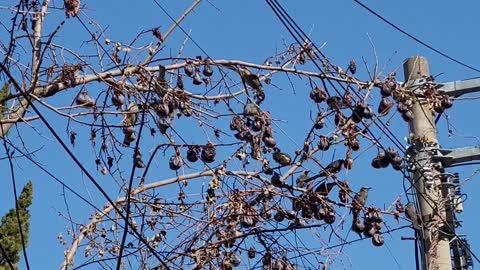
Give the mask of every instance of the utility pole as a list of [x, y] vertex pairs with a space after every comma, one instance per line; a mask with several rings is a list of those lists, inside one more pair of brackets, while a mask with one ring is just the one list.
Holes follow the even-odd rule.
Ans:
[[415, 98], [412, 105], [413, 120], [409, 123], [410, 139], [410, 149], [412, 154], [413, 164], [411, 170], [415, 173], [412, 182], [413, 188], [416, 198], [418, 211], [422, 224], [421, 231], [416, 235], [420, 237], [422, 254], [422, 265], [424, 270], [452, 270], [452, 265], [450, 251], [449, 237], [443, 231], [445, 226], [444, 221], [446, 220], [445, 205], [445, 200], [442, 194], [442, 189], [439, 177], [442, 172], [441, 163], [434, 160], [435, 151], [439, 148], [436, 136], [436, 130], [434, 116], [434, 112], [426, 99], [419, 95], [419, 91], [423, 91], [421, 87], [415, 87], [416, 82], [420, 79], [424, 79], [430, 77], [428, 62], [425, 58], [418, 56], [407, 59], [404, 65], [404, 70], [406, 86], [411, 90]]

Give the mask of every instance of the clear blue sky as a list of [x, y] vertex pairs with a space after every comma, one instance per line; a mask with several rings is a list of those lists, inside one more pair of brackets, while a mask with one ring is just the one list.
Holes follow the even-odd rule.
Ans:
[[[396, 69], [403, 80], [402, 63], [405, 58], [419, 54], [428, 58], [431, 73], [438, 76], [437, 81], [450, 81], [476, 77], [480, 75], [442, 57], [403, 35], [370, 14], [352, 1], [282, 1], [283, 5], [318, 45], [326, 43], [323, 51], [332, 62], [346, 66], [350, 59], [356, 59], [361, 73], [365, 74], [361, 58], [366, 58], [370, 69], [374, 63], [371, 39], [378, 55], [380, 69], [385, 67], [385, 74]], [[192, 30], [192, 38], [214, 59], [234, 59], [260, 63], [287, 44], [294, 42], [264, 1], [211, 1], [219, 10], [205, 1], [182, 24], [183, 29]], [[478, 49], [478, 1], [363, 1], [368, 5], [394, 23], [436, 48], [475, 67], [480, 68]], [[66, 234], [68, 223], [58, 213], [66, 214], [61, 187], [24, 159], [15, 163], [19, 189], [28, 178], [33, 180], [35, 189], [28, 256], [32, 269], [56, 269], [63, 260], [63, 248], [57, 241], [58, 233]], [[107, 26], [107, 36], [113, 40], [128, 44], [140, 31], [157, 26], [164, 32], [173, 23], [152, 1], [81, 1], [87, 7], [80, 15], [85, 20], [84, 12], [103, 26]], [[400, 240], [400, 236], [412, 236], [413, 230], [404, 230], [386, 236], [386, 245], [380, 248], [373, 247], [369, 240], [346, 246], [343, 251], [347, 256], [341, 256], [333, 269], [414, 269], [413, 242]], [[40, 134], [33, 134], [32, 129], [21, 125], [26, 143], [31, 150], [40, 149], [34, 156], [56, 175], [100, 207], [106, 201], [87, 181], [39, 121], [35, 125]], [[307, 108], [309, 88], [305, 82], [297, 83], [294, 90], [286, 80], [277, 77], [279, 81], [273, 81], [279, 88], [268, 88], [269, 98], [265, 105], [275, 118], [285, 120], [281, 126], [295, 141], [301, 141], [309, 127], [305, 126], [311, 106]], [[349, 179], [354, 190], [364, 185], [373, 186], [369, 202], [380, 207], [392, 202], [402, 191], [402, 178], [400, 173], [373, 170], [369, 165], [373, 152], [369, 151], [349, 174], [342, 173], [342, 177]], [[455, 130], [453, 136], [448, 136], [445, 120], [441, 120], [438, 128], [441, 145], [448, 148], [480, 144], [474, 137], [480, 134], [475, 117], [478, 113], [478, 100], [456, 102], [448, 114]], [[476, 227], [479, 221], [476, 206], [480, 205], [480, 184], [477, 177], [465, 183], [463, 190], [468, 196], [463, 213], [458, 218], [464, 222], [457, 233], [466, 234], [474, 252], [480, 254], [480, 234]], [[89, 40], [89, 35], [76, 19], [69, 19], [55, 42], [79, 49], [79, 42]], [[79, 140], [74, 151], [106, 189], [113, 186], [96, 171], [88, 140], [88, 131], [77, 128]], [[0, 214], [14, 206], [10, 179], [6, 175], [0, 182]], [[86, 223], [93, 210], [68, 193], [73, 220]], [[184, 33], [177, 30], [168, 41], [166, 48], [159, 57], [177, 54], [179, 44], [185, 39]], [[176, 18], [192, 1], [158, 1]], [[401, 121], [392, 121], [391, 129], [401, 139], [408, 135], [408, 127]], [[158, 169], [149, 175], [156, 175], [151, 181], [162, 179], [167, 160], [158, 160]], [[193, 57], [203, 53], [190, 41], [186, 46], [184, 55]], [[52, 10], [52, 16], [47, 17], [46, 23], [55, 25], [64, 17], [62, 12]], [[468, 178], [478, 167], [471, 166], [458, 168], [462, 179]], [[292, 152], [297, 147], [280, 134], [279, 139], [286, 150]], [[56, 130], [68, 141], [64, 123], [59, 121], [55, 125]], [[11, 14], [0, 9], [0, 21], [8, 23]], [[8, 174], [8, 160], [0, 160], [0, 171]], [[62, 104], [73, 95], [66, 94], [55, 100]], [[118, 189], [113, 189], [108, 192], [114, 198], [118, 196]], [[390, 227], [396, 227], [395, 221], [387, 220]], [[0, 35], [4, 43], [5, 32]], [[51, 114], [46, 114], [52, 119], [57, 119]], [[324, 160], [332, 159], [330, 153]]]

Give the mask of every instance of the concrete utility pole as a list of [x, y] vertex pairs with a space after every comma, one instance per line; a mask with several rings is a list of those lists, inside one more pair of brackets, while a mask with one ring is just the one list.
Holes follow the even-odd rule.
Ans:
[[404, 64], [404, 70], [406, 86], [410, 88], [415, 96], [412, 108], [413, 116], [413, 120], [409, 123], [411, 151], [412, 152], [414, 177], [412, 178], [419, 213], [422, 223], [421, 231], [417, 235], [420, 237], [422, 249], [422, 264], [424, 270], [451, 270], [452, 268], [450, 253], [449, 237], [443, 233], [446, 218], [445, 209], [445, 200], [442, 195], [442, 190], [439, 178], [441, 171], [441, 164], [433, 159], [436, 150], [439, 148], [436, 136], [436, 129], [434, 121], [434, 112], [426, 100], [419, 95], [417, 91], [421, 91], [421, 88], [415, 86], [415, 80], [430, 77], [427, 59], [419, 56], [408, 58]]

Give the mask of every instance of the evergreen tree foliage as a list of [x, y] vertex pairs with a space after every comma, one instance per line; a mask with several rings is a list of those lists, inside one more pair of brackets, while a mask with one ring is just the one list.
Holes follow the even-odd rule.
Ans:
[[[18, 264], [22, 250], [22, 243], [16, 210], [12, 208], [1, 218], [0, 233], [0, 243], [4, 250], [6, 256], [0, 253], [0, 270], [10, 270], [9, 261], [18, 270], [17, 262]], [[24, 187], [18, 199], [18, 209], [25, 245], [27, 245], [29, 237], [30, 217], [29, 208], [32, 202], [33, 190], [33, 186], [30, 180]]]

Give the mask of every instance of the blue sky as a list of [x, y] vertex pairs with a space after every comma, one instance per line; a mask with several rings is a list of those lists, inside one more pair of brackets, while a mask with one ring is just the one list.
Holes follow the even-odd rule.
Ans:
[[[406, 37], [370, 14], [352, 1], [313, 1], [301, 0], [281, 2], [318, 46], [325, 43], [323, 51], [332, 62], [345, 66], [352, 58], [357, 60], [361, 76], [365, 74], [362, 56], [370, 68], [374, 65], [373, 45], [377, 53], [380, 67], [385, 69], [384, 75], [396, 69], [403, 81], [402, 62], [408, 57], [419, 54], [429, 59], [431, 74], [438, 75], [437, 80], [446, 82], [480, 76], [476, 72], [458, 65]], [[216, 8], [205, 1], [182, 23], [182, 27], [191, 33], [192, 38], [215, 59], [233, 59], [262, 63], [277, 50], [282, 51], [285, 44], [292, 44], [293, 40], [264, 1], [212, 1]], [[406, 1], [363, 1], [369, 6], [400, 27], [436, 48], [479, 69], [477, 12], [480, 6], [477, 1]], [[19, 187], [29, 179], [33, 180], [35, 189], [32, 213], [30, 244], [27, 251], [32, 269], [55, 269], [62, 261], [64, 248], [57, 242], [57, 235], [69, 229], [68, 223], [58, 213], [67, 214], [60, 186], [26, 160], [18, 160], [15, 165]], [[107, 36], [113, 40], [128, 44], [140, 31], [157, 26], [164, 32], [172, 23], [153, 1], [82, 1], [87, 6], [80, 16], [86, 21], [85, 13], [107, 29]], [[342, 256], [332, 269], [414, 269], [413, 242], [400, 240], [400, 236], [412, 236], [413, 230], [403, 230], [386, 236], [386, 246], [374, 248], [368, 240], [346, 246], [343, 251], [348, 256]], [[41, 149], [34, 156], [58, 177], [96, 204], [101, 206], [106, 202], [82, 174], [39, 121], [33, 124], [40, 134], [23, 125], [19, 127], [30, 150]], [[295, 141], [301, 141], [309, 128], [305, 126], [313, 107], [308, 99], [309, 87], [305, 82], [296, 81], [294, 89], [283, 76], [276, 76], [273, 82], [278, 88], [267, 88], [268, 100], [264, 106], [275, 118], [285, 120], [280, 126]], [[373, 151], [362, 155], [352, 172], [340, 176], [350, 180], [354, 191], [364, 185], [373, 186], [369, 202], [380, 207], [386, 206], [402, 193], [402, 175], [389, 170], [376, 171], [369, 166]], [[457, 101], [448, 113], [454, 133], [448, 137], [446, 120], [442, 119], [438, 127], [440, 144], [447, 148], [479, 144], [475, 137], [480, 131], [474, 121], [478, 111], [477, 100]], [[480, 184], [476, 177], [465, 183], [463, 190], [469, 197], [464, 204], [464, 213], [458, 216], [463, 222], [457, 234], [466, 234], [474, 253], [480, 253], [480, 235], [475, 225], [479, 222], [474, 205], [480, 205]], [[89, 131], [77, 128], [79, 142], [73, 149], [80, 159], [114, 198], [118, 196], [118, 190], [95, 170], [88, 138]], [[90, 51], [88, 45], [80, 47], [80, 42], [91, 39], [76, 19], [69, 19], [55, 42], [72, 47], [81, 52]], [[73, 220], [86, 223], [93, 212], [90, 208], [67, 192]], [[10, 179], [5, 177], [0, 183], [0, 212], [5, 212], [14, 205]], [[175, 55], [186, 36], [178, 29], [169, 39], [159, 57]], [[176, 18], [192, 1], [158, 1]], [[408, 126], [397, 120], [392, 120], [390, 128], [401, 141], [408, 133]], [[167, 157], [157, 161], [157, 170], [151, 173], [153, 181], [169, 175], [164, 172]], [[46, 22], [53, 28], [63, 17], [63, 13], [53, 9]], [[192, 57], [203, 54], [192, 42], [188, 42], [183, 54]], [[286, 136], [278, 134], [284, 149], [292, 153], [296, 147]], [[462, 180], [467, 178], [478, 168], [471, 166], [457, 168]], [[55, 120], [54, 127], [68, 142], [64, 120]], [[67, 93], [54, 99], [52, 104], [63, 104], [75, 93]], [[1, 22], [8, 22], [11, 14], [0, 9]], [[0, 171], [8, 172], [8, 161], [1, 160]], [[48, 119], [57, 119], [54, 114], [46, 112]], [[332, 158], [331, 152], [323, 158], [325, 162]], [[187, 134], [187, 138], [195, 140], [194, 134]], [[395, 222], [389, 219], [389, 225], [396, 226]], [[5, 32], [0, 35], [4, 42]]]

